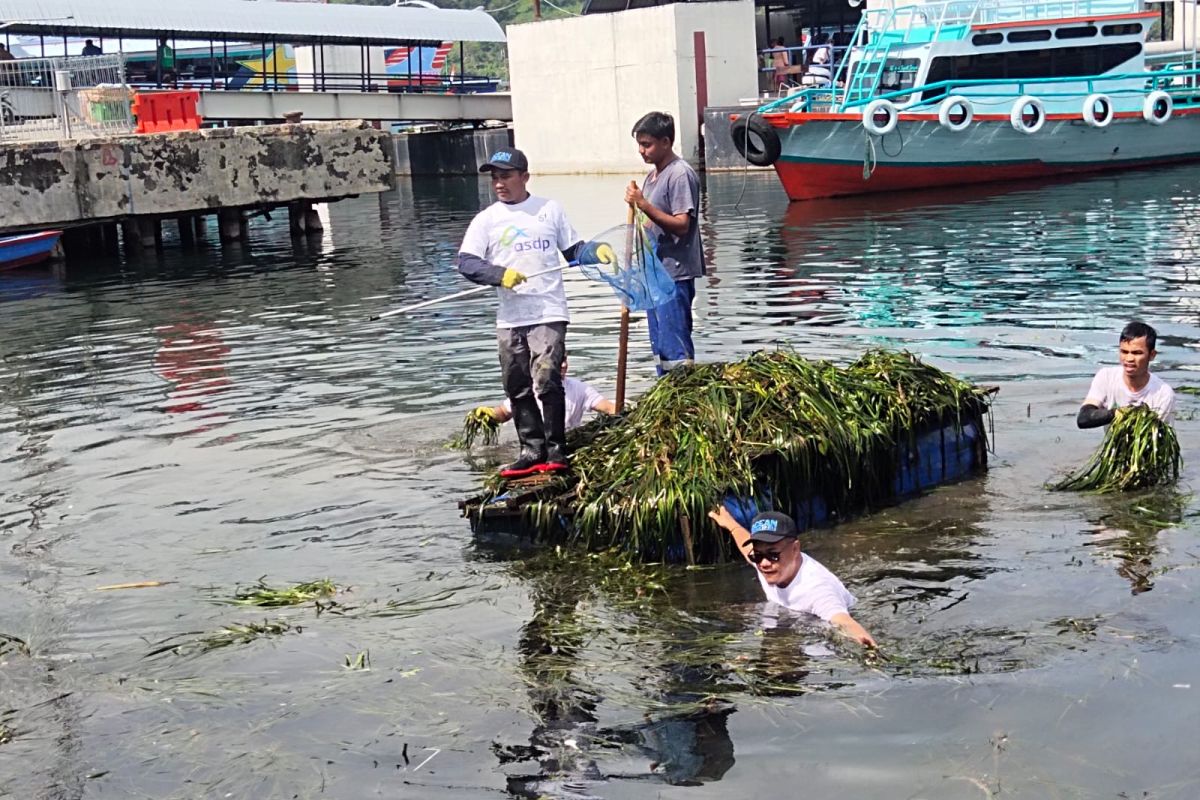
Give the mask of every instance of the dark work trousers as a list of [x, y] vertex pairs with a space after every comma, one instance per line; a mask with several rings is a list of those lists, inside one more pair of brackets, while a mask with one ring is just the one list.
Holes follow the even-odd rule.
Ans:
[[523, 452], [541, 459], [545, 458], [549, 447], [552, 455], [565, 453], [565, 398], [561, 373], [565, 350], [566, 322], [552, 322], [538, 325], [498, 330], [499, 357], [504, 390], [512, 405], [514, 421]]

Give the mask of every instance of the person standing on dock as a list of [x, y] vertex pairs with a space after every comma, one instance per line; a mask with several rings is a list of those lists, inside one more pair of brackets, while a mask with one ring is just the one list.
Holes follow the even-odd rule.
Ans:
[[645, 215], [656, 255], [675, 283], [675, 295], [672, 300], [646, 312], [652, 349], [658, 360], [657, 372], [660, 376], [676, 367], [693, 362], [695, 353], [692, 337], [692, 305], [695, 294], [694, 280], [706, 273], [699, 229], [700, 181], [694, 169], [674, 152], [675, 124], [672, 116], [663, 112], [650, 112], [637, 121], [632, 132], [643, 160], [655, 168], [644, 179], [641, 188], [628, 186], [624, 200]]
[[712, 520], [729, 532], [743, 556], [755, 567], [765, 596], [770, 601], [795, 611], [811, 613], [834, 625], [844, 634], [867, 647], [876, 648], [875, 641], [868, 631], [850, 615], [849, 610], [857, 601], [834, 574], [810, 556], [802, 553], [799, 542], [799, 533], [791, 516], [778, 512], [763, 512], [754, 517], [749, 531], [742, 527], [723, 505], [708, 514]]
[[1118, 408], [1136, 405], [1147, 405], [1165, 422], [1170, 423], [1175, 409], [1175, 395], [1170, 386], [1150, 372], [1149, 366], [1156, 356], [1157, 332], [1152, 326], [1139, 321], [1132, 321], [1120, 333], [1118, 353], [1120, 366], [1103, 368], [1097, 372], [1077, 417], [1077, 426], [1082, 429], [1105, 426], [1112, 422]]
[[526, 187], [530, 176], [527, 157], [519, 149], [507, 148], [495, 152], [479, 171], [489, 174], [497, 201], [476, 215], [470, 224], [458, 253], [458, 270], [471, 282], [498, 287], [498, 348], [504, 389], [510, 403], [521, 450], [516, 461], [499, 470], [502, 477], [510, 478], [568, 469], [565, 435], [566, 408], [562, 374], [569, 317], [558, 253], [571, 260], [593, 245], [585, 245], [556, 201], [530, 195]]

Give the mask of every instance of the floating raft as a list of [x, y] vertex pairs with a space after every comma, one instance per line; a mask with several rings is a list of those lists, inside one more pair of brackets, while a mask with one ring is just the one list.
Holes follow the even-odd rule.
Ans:
[[759, 352], [741, 361], [700, 365], [671, 372], [622, 417], [598, 419], [572, 433], [572, 473], [507, 481], [490, 476], [483, 493], [458, 503], [477, 536], [506, 542], [545, 545], [572, 544], [595, 550], [615, 548], [641, 560], [709, 564], [738, 557], [727, 534], [710, 522], [706, 512], [722, 502], [744, 526], [759, 510], [780, 509], [790, 512], [801, 529], [831, 525], [982, 471], [987, 467], [987, 423], [993, 389], [974, 386], [902, 352], [874, 350], [846, 367], [809, 361], [789, 351]]

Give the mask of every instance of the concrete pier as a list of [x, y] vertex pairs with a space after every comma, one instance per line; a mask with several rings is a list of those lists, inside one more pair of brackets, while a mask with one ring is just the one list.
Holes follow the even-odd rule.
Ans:
[[160, 219], [230, 210], [238, 215], [238, 228], [246, 209], [271, 209], [300, 201], [319, 202], [388, 189], [392, 184], [392, 148], [388, 135], [360, 121], [356, 122], [271, 125], [95, 138], [82, 141], [17, 143], [0, 147], [0, 234], [105, 221], [132, 221], [125, 228], [125, 242], [135, 241], [139, 247], [153, 247], [161, 240]]

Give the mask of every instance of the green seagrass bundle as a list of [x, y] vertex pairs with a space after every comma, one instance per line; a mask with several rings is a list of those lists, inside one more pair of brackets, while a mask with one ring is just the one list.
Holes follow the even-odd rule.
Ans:
[[1120, 492], [1142, 489], [1174, 483], [1178, 478], [1182, 463], [1180, 448], [1174, 429], [1146, 405], [1118, 409], [1113, 421], [1107, 428], [1103, 442], [1084, 467], [1046, 488], [1056, 491]]
[[492, 446], [498, 443], [501, 423], [492, 415], [481, 409], [474, 409], [465, 416], [462, 429], [459, 435], [451, 440], [447, 445], [452, 449], [469, 450], [478, 442], [485, 446]]
[[738, 362], [703, 364], [673, 371], [658, 382], [622, 419], [596, 422], [575, 432], [571, 473], [555, 479], [527, 508], [527, 519], [549, 539], [569, 521], [570, 536], [590, 550], [616, 549], [651, 560], [661, 557], [683, 528], [696, 562], [721, 561], [729, 556], [728, 537], [713, 526], [706, 513], [728, 495], [755, 500], [777, 508], [794, 508], [796, 503], [819, 495], [832, 515], [861, 511], [893, 500], [901, 443], [914, 443], [920, 432], [980, 421], [989, 404], [988, 392], [921, 362], [909, 353], [875, 350], [846, 367], [810, 361], [790, 351], [760, 352]]

